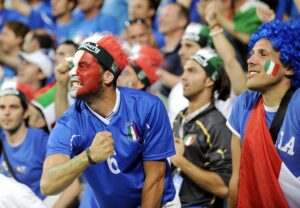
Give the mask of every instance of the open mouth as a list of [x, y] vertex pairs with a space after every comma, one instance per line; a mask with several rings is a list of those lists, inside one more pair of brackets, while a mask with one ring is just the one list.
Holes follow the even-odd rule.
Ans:
[[77, 89], [82, 87], [82, 83], [80, 82], [78, 78], [72, 78], [71, 81], [71, 88], [76, 89]]

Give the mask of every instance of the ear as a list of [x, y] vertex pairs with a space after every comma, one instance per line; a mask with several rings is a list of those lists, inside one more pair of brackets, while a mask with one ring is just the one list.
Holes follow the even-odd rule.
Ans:
[[151, 8], [153, 9], [149, 9], [148, 14], [148, 15], [151, 19], [155, 14], [156, 13], [155, 9]]
[[286, 68], [285, 73], [284, 71], [285, 76], [286, 76], [290, 77], [294, 75], [294, 71], [290, 68]]
[[114, 76], [110, 71], [106, 70], [103, 74], [103, 81], [105, 84], [109, 84], [112, 83], [115, 77]]
[[214, 82], [208, 75], [205, 80], [205, 86], [208, 88], [213, 87], [214, 83]]
[[24, 112], [23, 117], [24, 120], [29, 118], [29, 110], [28, 109]]
[[140, 90], [141, 90], [146, 86], [139, 80], [136, 85], [136, 88]]

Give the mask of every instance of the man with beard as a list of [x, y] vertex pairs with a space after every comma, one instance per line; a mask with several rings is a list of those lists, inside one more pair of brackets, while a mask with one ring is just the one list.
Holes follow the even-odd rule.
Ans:
[[61, 191], [83, 172], [83, 173], [92, 189], [100, 207], [158, 207], [173, 204], [173, 207], [181, 207], [175, 195], [175, 191], [170, 173], [170, 166], [166, 159], [175, 154], [173, 138], [166, 111], [159, 98], [144, 92], [126, 88], [116, 88], [116, 79], [127, 63], [127, 57], [118, 39], [112, 35], [96, 35], [85, 40], [80, 46], [74, 57], [74, 67], [70, 70], [71, 80], [71, 93], [77, 98], [75, 102], [59, 120], [52, 131], [49, 140], [46, 160], [44, 164], [44, 170], [41, 182], [41, 190], [45, 195], [53, 194]]

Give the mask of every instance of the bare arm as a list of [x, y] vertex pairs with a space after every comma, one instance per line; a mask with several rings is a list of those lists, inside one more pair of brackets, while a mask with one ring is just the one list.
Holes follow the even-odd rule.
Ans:
[[171, 89], [172, 88], [179, 82], [180, 82], [180, 76], [175, 75], [167, 71], [162, 69], [158, 69], [157, 72], [157, 74], [160, 78], [165, 86]]
[[237, 208], [238, 190], [239, 173], [240, 163], [241, 145], [240, 140], [237, 136], [233, 134], [232, 137], [231, 145], [233, 169], [232, 170], [232, 176], [230, 180], [229, 187], [229, 194], [228, 207], [231, 208]]
[[66, 189], [60, 197], [53, 207], [54, 208], [61, 208], [68, 207], [68, 205], [70, 205], [80, 193], [81, 189], [80, 181], [77, 177], [70, 186], [66, 188]]
[[165, 177], [166, 161], [164, 160], [162, 161], [144, 161], [143, 166], [144, 164], [145, 176], [146, 176], [143, 189], [142, 192], [142, 207], [145, 208], [159, 208], [161, 204], [162, 194], [163, 196], [164, 182]]
[[[51, 155], [47, 157], [44, 163], [43, 172], [40, 184], [42, 193], [45, 195], [50, 195], [58, 193], [62, 191], [72, 183], [76, 177], [77, 177], [90, 165], [85, 151], [75, 157], [71, 159], [67, 155], [61, 154], [57, 154]], [[112, 137], [111, 133], [107, 132], [101, 132], [96, 134], [90, 147], [90, 152], [92, 160], [96, 162], [101, 162], [105, 160], [114, 153], [114, 149]]]
[[214, 172], [202, 169], [186, 159], [183, 155], [184, 149], [184, 145], [181, 139], [176, 139], [175, 142], [176, 151], [176, 155], [171, 158], [172, 163], [183, 172], [201, 188], [222, 198], [226, 198], [228, 193], [228, 189], [221, 177], [216, 173]]
[[300, 11], [300, 0], [294, 0], [294, 2], [298, 10], [299, 13]]
[[70, 68], [68, 62], [66, 61], [62, 63], [57, 65], [54, 69], [56, 81], [57, 86], [55, 94], [55, 114], [57, 120], [65, 111], [66, 111], [69, 106], [68, 99], [68, 84], [70, 79], [69, 72]]

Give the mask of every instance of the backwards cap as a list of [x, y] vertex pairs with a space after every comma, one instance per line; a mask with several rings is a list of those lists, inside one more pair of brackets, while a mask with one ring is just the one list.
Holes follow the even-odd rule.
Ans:
[[28, 102], [26, 97], [24, 93], [21, 91], [15, 88], [3, 88], [5, 89], [1, 89], [0, 93], [0, 97], [11, 95], [13, 95], [19, 98], [22, 106], [25, 111], [28, 107]]
[[105, 70], [109, 70], [110, 72], [114, 74], [115, 78], [117, 78], [121, 71], [124, 69], [128, 62], [128, 58], [125, 52], [119, 39], [115, 36], [111, 34], [96, 34], [84, 40], [80, 46], [79, 46], [78, 50], [84, 50], [93, 55], [97, 60], [104, 68]]
[[220, 71], [224, 66], [223, 60], [221, 58], [213, 49], [209, 48], [202, 48], [201, 50], [200, 48], [197, 52], [191, 59], [196, 61], [206, 72], [213, 81], [215, 81], [219, 78], [220, 72]]
[[211, 45], [211, 38], [209, 35], [210, 30], [209, 29], [207, 26], [201, 24], [195, 23], [191, 23], [186, 27], [183, 37], [182, 35], [182, 40], [190, 40], [198, 43], [202, 48], [207, 46], [210, 45]]

